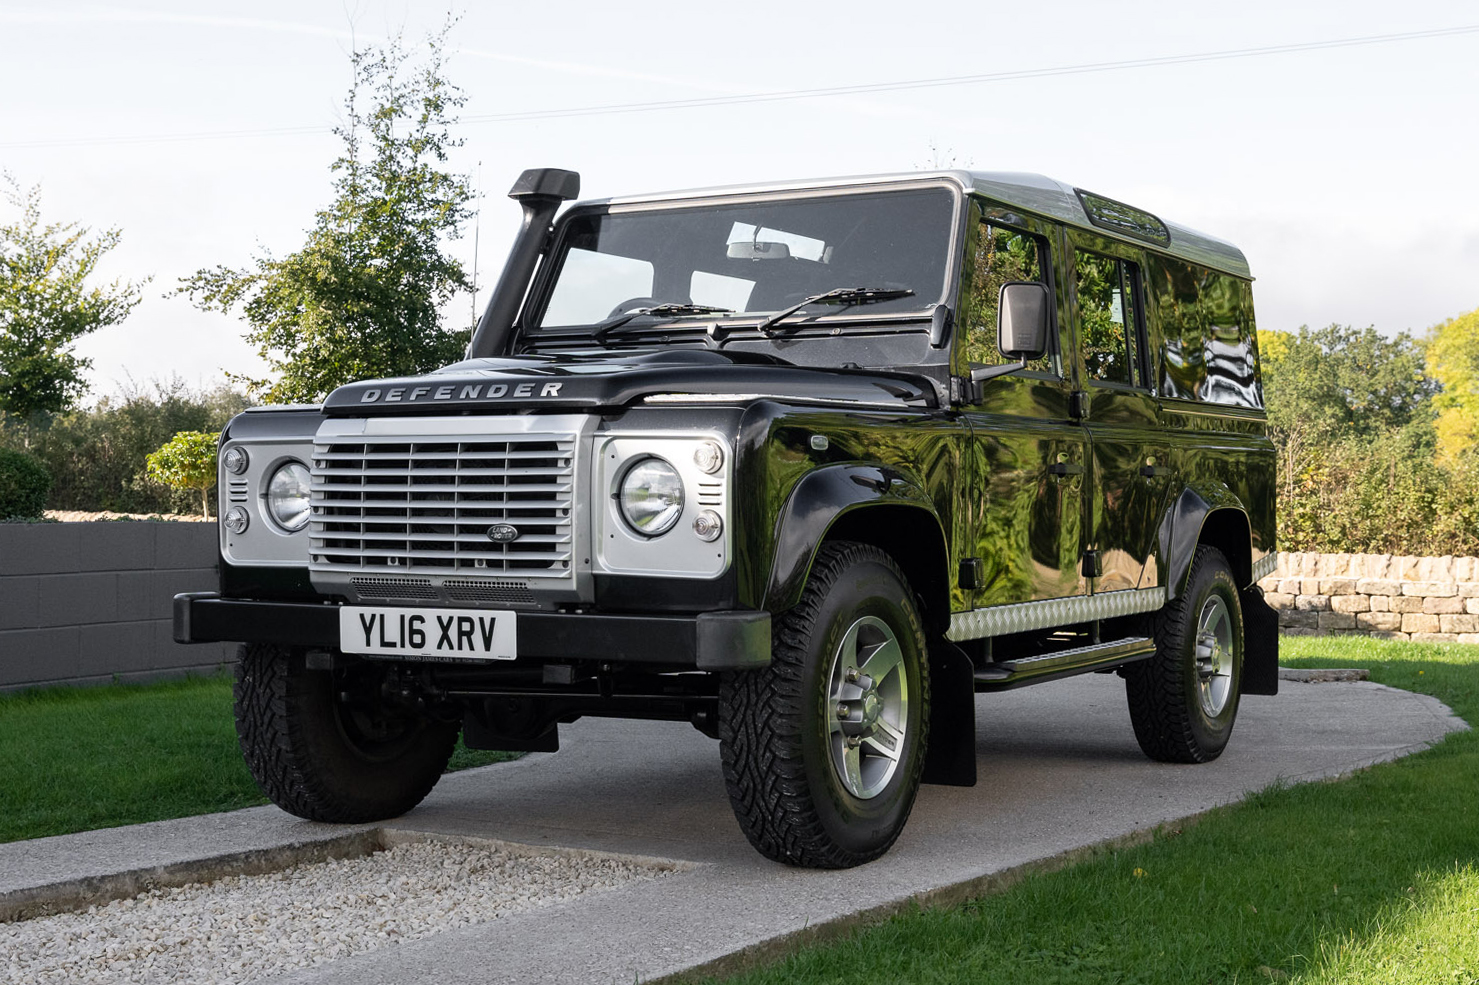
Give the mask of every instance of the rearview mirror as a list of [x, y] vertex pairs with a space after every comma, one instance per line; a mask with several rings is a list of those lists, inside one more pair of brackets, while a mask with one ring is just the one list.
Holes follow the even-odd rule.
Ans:
[[780, 242], [758, 241], [733, 242], [727, 245], [727, 257], [731, 259], [769, 260], [790, 259], [790, 251], [788, 245]]
[[1027, 362], [1040, 358], [1046, 353], [1048, 331], [1050, 299], [1046, 285], [1039, 282], [1013, 281], [1002, 285], [999, 296], [998, 317], [998, 347], [1003, 354], [1012, 359]]

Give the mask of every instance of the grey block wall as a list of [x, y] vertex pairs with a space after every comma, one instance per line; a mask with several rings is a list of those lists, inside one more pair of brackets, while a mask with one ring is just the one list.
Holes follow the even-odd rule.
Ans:
[[172, 641], [172, 596], [179, 592], [212, 590], [216, 587], [217, 539], [215, 523], [118, 521], [83, 523], [0, 524], [0, 691], [51, 684], [79, 684], [176, 676], [189, 671], [209, 671], [232, 659], [230, 644], [179, 645]]

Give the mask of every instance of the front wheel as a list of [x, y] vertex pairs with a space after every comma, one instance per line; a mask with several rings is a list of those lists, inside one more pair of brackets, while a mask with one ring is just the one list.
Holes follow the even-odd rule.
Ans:
[[309, 670], [303, 652], [275, 645], [250, 644], [241, 647], [234, 686], [234, 707], [239, 743], [252, 774], [262, 791], [283, 810], [310, 820], [341, 823], [369, 822], [399, 816], [417, 805], [434, 786], [451, 757], [460, 726], [390, 704], [383, 696], [387, 665], [363, 662], [331, 670]]
[[1136, 738], [1147, 756], [1162, 762], [1203, 763], [1219, 757], [1230, 738], [1239, 704], [1244, 656], [1244, 627], [1237, 586], [1225, 556], [1215, 548], [1203, 546], [1196, 550], [1185, 592], [1152, 617], [1152, 630], [1157, 648], [1153, 658], [1124, 668], [1128, 703]]
[[737, 819], [753, 846], [770, 859], [804, 867], [843, 868], [868, 862], [884, 854], [900, 834], [917, 794], [927, 737], [929, 683], [924, 634], [907, 580], [892, 559], [874, 546], [838, 542], [821, 547], [800, 603], [775, 621], [771, 664], [767, 669], [727, 673], [721, 685], [718, 723], [725, 782]]

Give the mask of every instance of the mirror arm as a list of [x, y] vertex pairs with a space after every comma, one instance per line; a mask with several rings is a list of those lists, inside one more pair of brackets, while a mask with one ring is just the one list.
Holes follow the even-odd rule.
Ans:
[[978, 384], [988, 380], [1026, 369], [1028, 363], [1024, 360], [1014, 363], [973, 369], [970, 374], [970, 380], [974, 383]]

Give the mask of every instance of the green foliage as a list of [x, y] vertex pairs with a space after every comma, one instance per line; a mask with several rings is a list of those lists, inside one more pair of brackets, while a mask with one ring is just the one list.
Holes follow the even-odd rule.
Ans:
[[[1423, 346], [1404, 331], [1389, 339], [1372, 327], [1357, 329], [1348, 326], [1333, 325], [1314, 331], [1302, 326], [1296, 334], [1259, 332], [1263, 375], [1271, 425], [1286, 432], [1301, 426], [1332, 434], [1368, 437], [1426, 419], [1439, 384], [1425, 373]], [[1265, 348], [1265, 339], [1278, 339], [1278, 344]]]
[[0, 226], [0, 412], [28, 423], [37, 413], [61, 411], [73, 405], [87, 388], [82, 374], [91, 363], [71, 350], [76, 340], [101, 328], [121, 322], [140, 300], [140, 286], [117, 280], [106, 286], [87, 286], [101, 258], [119, 244], [120, 230], [107, 230], [91, 239], [90, 230], [75, 223], [42, 223], [39, 185], [22, 193], [13, 176], [5, 175], [9, 203], [21, 211], [18, 219]]
[[202, 515], [209, 520], [209, 503], [205, 493], [216, 484], [218, 432], [181, 431], [147, 457], [145, 473], [148, 478], [176, 488], [198, 490], [201, 495]]
[[1373, 328], [1359, 329], [1335, 325], [1314, 331], [1302, 327], [1297, 333], [1260, 331], [1258, 338], [1270, 433], [1279, 453], [1279, 547], [1287, 551], [1360, 552], [1426, 555], [1479, 554], [1479, 477], [1472, 458], [1435, 462], [1436, 436], [1433, 423], [1438, 381], [1426, 374], [1422, 345], [1405, 332], [1388, 339]]
[[1427, 370], [1444, 388], [1434, 401], [1437, 411], [1436, 428], [1440, 457], [1447, 462], [1454, 462], [1467, 453], [1479, 451], [1479, 308], [1437, 325], [1430, 334], [1427, 349]]
[[[104, 398], [94, 408], [69, 412], [40, 420], [32, 438], [32, 453], [45, 463], [55, 480], [49, 502], [52, 509], [97, 511], [104, 510], [133, 513], [186, 512], [200, 509], [199, 495], [189, 490], [178, 490], [149, 480], [145, 474], [147, 456], [180, 431], [218, 432], [249, 403], [245, 395], [225, 387], [202, 393], [192, 392], [181, 379], [172, 379], [145, 387], [129, 386], [121, 396]], [[18, 428], [0, 429], [0, 443], [19, 448], [22, 443]]]
[[[973, 246], [969, 286], [965, 294], [959, 319], [967, 334], [966, 351], [968, 361], [974, 364], [993, 365], [1004, 361], [997, 344], [997, 327], [1000, 290], [1003, 284], [1012, 281], [1042, 281], [1038, 243], [1031, 236], [1007, 229], [996, 228], [982, 223]], [[1049, 372], [1053, 367], [1050, 355], [1028, 365], [1031, 370]]]
[[44, 465], [34, 457], [20, 452], [0, 448], [0, 520], [15, 518], [39, 518], [45, 508], [46, 496], [52, 484], [52, 478]]
[[1479, 555], [1479, 469], [1471, 456], [1451, 467], [1435, 462], [1431, 430], [1411, 427], [1370, 438], [1344, 438], [1309, 450], [1298, 473], [1280, 477], [1290, 491], [1279, 499], [1279, 543], [1281, 550], [1402, 554], [1422, 556]]
[[[265, 803], [242, 758], [232, 720], [232, 696], [229, 675], [165, 683], [77, 688], [63, 687], [0, 695], [0, 772], [6, 809], [0, 812], [0, 843], [228, 810]], [[459, 741], [448, 769], [454, 771], [517, 758], [521, 754], [467, 750]]]
[[428, 41], [425, 63], [413, 67], [398, 38], [385, 46], [353, 52], [354, 81], [346, 102], [346, 123], [337, 130], [345, 150], [333, 164], [335, 199], [318, 215], [304, 247], [282, 259], [262, 255], [247, 269], [201, 269], [179, 288], [204, 310], [240, 311], [250, 327], [245, 335], [277, 374], [276, 381], [240, 378], [254, 396], [268, 402], [318, 402], [339, 385], [358, 379], [419, 373], [459, 359], [471, 332], [443, 329], [437, 311], [469, 284], [462, 266], [443, 251], [443, 240], [457, 235], [473, 197], [467, 178], [442, 171], [448, 149], [458, 145], [448, 131], [464, 98], [444, 77], [443, 45], [449, 25]]

